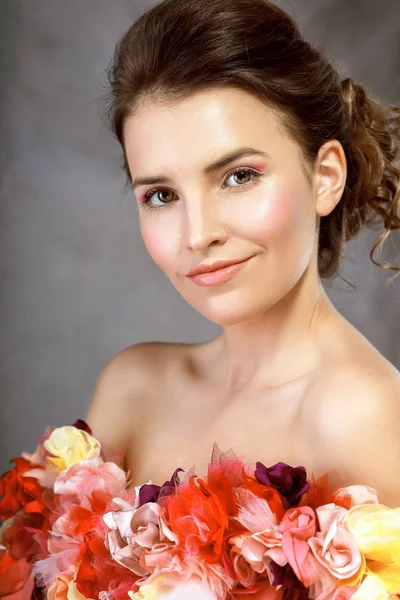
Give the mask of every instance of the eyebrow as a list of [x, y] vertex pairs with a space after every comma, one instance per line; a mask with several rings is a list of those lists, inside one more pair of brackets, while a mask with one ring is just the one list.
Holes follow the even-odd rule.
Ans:
[[[249, 147], [242, 147], [225, 155], [216, 161], [210, 164], [204, 168], [203, 173], [207, 175], [220, 169], [237, 159], [250, 155], [258, 154], [270, 159], [271, 157], [265, 152]], [[156, 176], [138, 177], [132, 180], [132, 190], [141, 185], [149, 185], [163, 183], [172, 183], [171, 179], [162, 175]]]

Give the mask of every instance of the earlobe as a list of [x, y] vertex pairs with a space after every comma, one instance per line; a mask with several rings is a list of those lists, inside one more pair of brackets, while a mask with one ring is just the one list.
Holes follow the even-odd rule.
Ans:
[[316, 173], [315, 195], [316, 205], [316, 213], [320, 216], [325, 216], [331, 213], [339, 202], [342, 196], [346, 181], [347, 173], [347, 166], [345, 154], [342, 145], [336, 140], [331, 140], [323, 145], [319, 151]]

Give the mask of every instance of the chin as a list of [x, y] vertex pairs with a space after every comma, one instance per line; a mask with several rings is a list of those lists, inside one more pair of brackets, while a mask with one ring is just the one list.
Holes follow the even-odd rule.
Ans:
[[225, 296], [210, 298], [208, 302], [203, 304], [197, 303], [191, 303], [192, 307], [209, 320], [223, 327], [235, 325], [256, 318], [264, 313], [275, 302], [269, 298], [263, 298], [261, 302], [256, 302], [253, 295], [251, 298], [246, 295], [239, 297], [238, 296], [229, 298], [229, 294]]

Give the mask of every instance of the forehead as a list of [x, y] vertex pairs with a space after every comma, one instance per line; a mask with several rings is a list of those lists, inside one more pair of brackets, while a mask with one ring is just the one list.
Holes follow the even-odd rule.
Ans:
[[285, 135], [277, 113], [254, 93], [242, 89], [225, 87], [197, 92], [178, 101], [164, 102], [147, 102], [142, 104], [135, 114], [127, 119], [124, 127], [125, 147], [130, 168], [133, 173], [143, 174], [152, 168], [168, 170], [170, 165], [182, 165], [182, 156], [185, 160], [185, 164], [202, 165], [209, 161], [211, 157], [217, 157], [223, 153], [239, 146], [247, 145], [263, 149], [278, 160], [289, 153], [297, 154], [296, 144]]

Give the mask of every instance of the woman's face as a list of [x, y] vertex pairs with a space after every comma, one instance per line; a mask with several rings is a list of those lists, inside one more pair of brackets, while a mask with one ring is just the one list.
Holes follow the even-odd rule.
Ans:
[[[303, 171], [297, 144], [283, 135], [272, 111], [253, 95], [237, 88], [225, 88], [199, 92], [181, 101], [167, 104], [147, 104], [125, 124], [126, 153], [133, 180], [166, 178], [162, 183], [141, 183], [133, 189], [138, 202], [141, 233], [148, 252], [186, 301], [207, 318], [221, 325], [238, 323], [266, 310], [275, 304], [295, 286], [309, 265], [315, 246], [316, 211], [312, 188]], [[187, 275], [190, 269], [200, 263], [212, 263], [219, 260], [241, 260], [251, 257], [232, 278], [209, 285], [200, 285]], [[253, 148], [250, 152], [214, 169], [206, 169], [210, 165], [243, 148]], [[148, 204], [143, 203], [149, 191]]]

